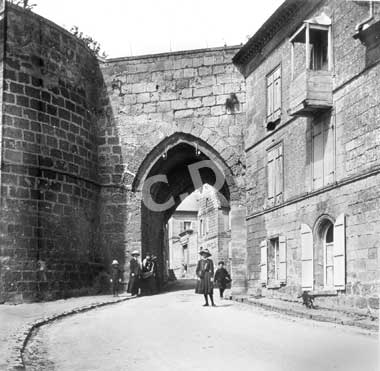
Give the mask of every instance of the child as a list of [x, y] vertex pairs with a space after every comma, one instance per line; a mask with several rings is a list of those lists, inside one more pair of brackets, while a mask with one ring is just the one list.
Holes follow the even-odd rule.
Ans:
[[118, 293], [119, 285], [121, 282], [122, 281], [121, 276], [121, 271], [119, 267], [119, 264], [117, 260], [113, 260], [111, 270], [111, 276], [112, 290], [113, 296], [118, 296]]
[[215, 273], [214, 281], [215, 281], [219, 289], [220, 294], [220, 298], [223, 298], [223, 294], [227, 286], [231, 281], [231, 277], [227, 271], [224, 267], [224, 263], [225, 262], [221, 261], [218, 264], [218, 268]]

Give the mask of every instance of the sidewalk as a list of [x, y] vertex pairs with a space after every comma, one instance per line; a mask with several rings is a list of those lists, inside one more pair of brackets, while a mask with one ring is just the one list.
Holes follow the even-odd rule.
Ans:
[[116, 298], [110, 295], [92, 296], [73, 298], [48, 302], [14, 305], [0, 305], [0, 370], [12, 369], [19, 360], [20, 356], [20, 348], [29, 334], [30, 329], [37, 323], [46, 321], [58, 315], [64, 315], [74, 311], [81, 311], [95, 307], [126, 300], [131, 296], [122, 295]]
[[233, 296], [232, 300], [260, 307], [265, 309], [292, 316], [316, 320], [317, 321], [337, 323], [343, 325], [353, 326], [372, 331], [379, 331], [379, 322], [377, 317], [373, 321], [369, 316], [350, 314], [346, 312], [337, 310], [333, 310], [322, 308], [311, 309], [307, 308], [300, 302], [287, 301], [279, 299], [265, 298], [256, 298], [244, 296]]

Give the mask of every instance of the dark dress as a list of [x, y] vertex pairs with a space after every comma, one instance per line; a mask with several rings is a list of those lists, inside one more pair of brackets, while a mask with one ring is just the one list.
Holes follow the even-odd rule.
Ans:
[[212, 259], [206, 258], [208, 259], [202, 259], [198, 261], [198, 264], [196, 269], [196, 273], [198, 277], [197, 284], [195, 292], [199, 294], [205, 294], [203, 295], [213, 294], [213, 283], [211, 280], [214, 276], [214, 265]]
[[141, 271], [139, 262], [135, 259], [131, 259], [130, 264], [130, 275], [128, 285], [127, 292], [132, 294], [133, 295], [138, 295], [140, 277]]
[[224, 268], [219, 268], [216, 270], [214, 280], [218, 288], [222, 289], [226, 289], [228, 284], [230, 284], [231, 280], [230, 276], [227, 270], [223, 267]]
[[146, 294], [151, 294], [155, 293], [155, 272], [154, 274], [155, 268], [155, 264], [152, 260], [148, 260], [144, 259], [142, 270], [141, 288], [143, 292], [141, 293]]

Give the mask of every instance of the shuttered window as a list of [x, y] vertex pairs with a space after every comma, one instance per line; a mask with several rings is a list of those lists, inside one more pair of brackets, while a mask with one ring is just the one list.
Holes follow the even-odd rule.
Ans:
[[331, 123], [331, 119], [329, 115], [328, 118], [313, 124], [312, 134], [313, 152], [313, 188], [317, 189], [330, 184], [334, 181], [335, 163], [335, 138], [334, 127]]
[[338, 290], [344, 290], [345, 288], [346, 275], [345, 252], [345, 216], [346, 215], [342, 214], [338, 216], [334, 225], [334, 236], [333, 259], [333, 274], [334, 288]]
[[276, 204], [281, 203], [283, 199], [283, 151], [282, 144], [280, 144], [268, 151], [267, 175], [268, 177], [267, 181], [268, 187], [268, 206], [272, 206]]
[[278, 66], [272, 73], [267, 76], [267, 121], [275, 121], [280, 117], [281, 113], [281, 66]]
[[311, 228], [307, 224], [302, 224], [301, 227], [301, 275], [302, 273], [301, 281], [301, 285], [303, 290], [313, 290], [313, 236]]
[[260, 243], [260, 279], [261, 283], [266, 285], [268, 280], [268, 276], [267, 257], [267, 241], [265, 240]]
[[260, 280], [262, 284], [268, 285], [268, 288], [278, 288], [280, 284], [285, 284], [287, 276], [287, 267], [286, 244], [286, 240], [285, 236], [281, 236], [267, 240], [261, 241], [260, 248], [261, 257], [260, 262]]
[[278, 265], [279, 263], [278, 275], [278, 279], [280, 283], [286, 283], [287, 275], [287, 262], [286, 237], [284, 236], [280, 236], [279, 239], [279, 260]]

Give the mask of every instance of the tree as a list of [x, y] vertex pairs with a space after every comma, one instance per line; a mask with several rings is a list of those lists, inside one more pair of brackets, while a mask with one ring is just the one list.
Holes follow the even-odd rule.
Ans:
[[100, 43], [91, 37], [82, 33], [79, 29], [78, 26], [73, 26], [70, 30], [71, 33], [76, 37], [84, 42], [87, 46], [95, 55], [99, 57], [106, 58], [107, 56], [105, 52], [101, 51], [101, 47]]
[[32, 4], [31, 5], [30, 0], [8, 0], [9, 2], [13, 4], [21, 7], [27, 10], [31, 10], [38, 4]]

